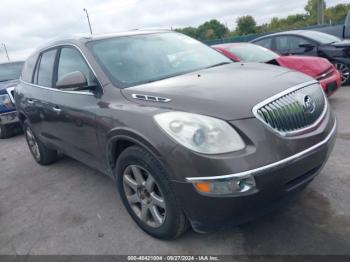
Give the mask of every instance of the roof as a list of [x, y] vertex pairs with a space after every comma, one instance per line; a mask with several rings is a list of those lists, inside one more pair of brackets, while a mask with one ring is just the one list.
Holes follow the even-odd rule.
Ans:
[[250, 42], [254, 42], [258, 40], [266, 38], [271, 36], [286, 35], [305, 35], [309, 32], [313, 30], [289, 30], [291, 31], [287, 31], [279, 32], [276, 33], [265, 35], [254, 39]]
[[234, 43], [225, 43], [212, 45], [211, 47], [216, 48], [227, 48], [232, 46], [243, 45], [252, 45], [252, 43], [246, 42], [236, 42]]
[[115, 37], [119, 37], [137, 35], [149, 34], [167, 32], [176, 32], [171, 30], [161, 29], [148, 30], [140, 29], [133, 29], [135, 30], [131, 30], [122, 32], [110, 33], [103, 34], [83, 35], [76, 35], [69, 37], [56, 40], [47, 43], [36, 50], [35, 52], [39, 52], [41, 51], [57, 45], [63, 45], [67, 43], [78, 45], [88, 42], [96, 40], [106, 39]]
[[57, 42], [72, 41], [84, 42], [109, 38], [115, 37], [119, 37], [137, 35], [148, 34], [166, 32], [173, 32], [175, 31], [167, 30], [159, 30], [161, 29], [155, 30], [151, 30], [133, 29], [135, 30], [131, 30], [122, 32], [106, 33], [102, 34], [84, 35], [76, 35], [69, 38], [66, 38], [62, 39], [52, 42], [53, 43]]

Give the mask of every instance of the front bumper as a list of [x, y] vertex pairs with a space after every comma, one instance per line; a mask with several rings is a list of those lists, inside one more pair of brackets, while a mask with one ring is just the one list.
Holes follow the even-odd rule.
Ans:
[[0, 115], [0, 125], [6, 125], [15, 124], [19, 123], [19, 118], [18, 120], [17, 112], [15, 111], [10, 112], [1, 114]]
[[[249, 195], [226, 197], [217, 197], [201, 195], [195, 189], [192, 183], [177, 180], [172, 182], [182, 207], [194, 229], [199, 232], [207, 232], [219, 229], [229, 224], [237, 225], [256, 218], [268, 212], [275, 207], [282, 204], [297, 192], [303, 188], [320, 172], [328, 157], [334, 145], [336, 130], [336, 123], [334, 118], [329, 113], [322, 126], [310, 137], [303, 138], [311, 144], [302, 150], [297, 149], [302, 147], [301, 141], [289, 143], [289, 148], [293, 148], [296, 152], [286, 157], [280, 157], [278, 151], [272, 156], [269, 153], [274, 151], [281, 142], [280, 140], [272, 142], [271, 139], [266, 141], [261, 133], [261, 143], [269, 143], [271, 148], [260, 151], [256, 149], [248, 147], [245, 158], [240, 158], [241, 166], [259, 166], [254, 168], [246, 169], [236, 172], [235, 167], [230, 164], [236, 160], [232, 156], [225, 159], [215, 159], [210, 161], [210, 165], [204, 166], [206, 161], [202, 162], [204, 168], [198, 165], [198, 159], [193, 159], [192, 165], [182, 166], [182, 163], [177, 162], [177, 171], [184, 172], [192, 170], [193, 166], [200, 170], [191, 178], [198, 179], [211, 179], [209, 173], [216, 174], [218, 173], [211, 170], [232, 170], [228, 175], [218, 176], [218, 178], [226, 178], [231, 175], [245, 175], [248, 173], [254, 176], [256, 184], [256, 191]], [[272, 161], [267, 164], [262, 165], [254, 163], [249, 163], [249, 159], [258, 154], [264, 160], [270, 157], [276, 157], [278, 161]], [[286, 140], [282, 146], [287, 147], [288, 143]], [[174, 157], [176, 150], [168, 157]], [[319, 137], [316, 143], [315, 137]]]
[[335, 71], [335, 73], [329, 77], [321, 80], [319, 81], [325, 93], [328, 97], [335, 93], [341, 86], [341, 77], [339, 72], [337, 71]]

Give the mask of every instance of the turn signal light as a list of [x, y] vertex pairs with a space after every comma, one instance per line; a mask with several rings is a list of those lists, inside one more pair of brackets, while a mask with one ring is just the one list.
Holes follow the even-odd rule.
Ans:
[[199, 190], [201, 192], [206, 193], [210, 193], [211, 191], [211, 187], [209, 183], [203, 182], [199, 182], [201, 183], [196, 183], [194, 184], [198, 191]]

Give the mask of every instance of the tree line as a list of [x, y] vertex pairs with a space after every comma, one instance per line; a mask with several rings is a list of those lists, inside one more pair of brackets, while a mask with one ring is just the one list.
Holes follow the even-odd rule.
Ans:
[[[308, 0], [308, 1], [305, 7], [305, 13], [301, 14], [290, 15], [285, 18], [278, 18], [276, 17], [272, 18], [270, 22], [259, 25], [258, 26], [253, 16], [249, 15], [238, 17], [236, 21], [237, 26], [234, 30], [230, 31], [224, 24], [217, 20], [213, 19], [202, 24], [197, 27], [187, 27], [174, 29], [177, 31], [185, 34], [202, 41], [206, 40], [224, 38], [252, 34], [265, 33], [293, 29], [297, 29], [317, 24], [318, 0]], [[325, 1], [323, 0], [324, 10], [324, 23], [331, 24], [344, 22], [346, 16], [350, 8], [350, 4], [339, 4], [332, 7], [327, 7]]]

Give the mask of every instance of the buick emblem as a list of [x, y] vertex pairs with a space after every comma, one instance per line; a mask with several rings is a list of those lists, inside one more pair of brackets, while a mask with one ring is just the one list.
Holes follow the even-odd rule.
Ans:
[[316, 105], [315, 101], [313, 100], [311, 96], [307, 95], [305, 95], [303, 100], [304, 104], [304, 109], [306, 113], [311, 114], [315, 111]]

